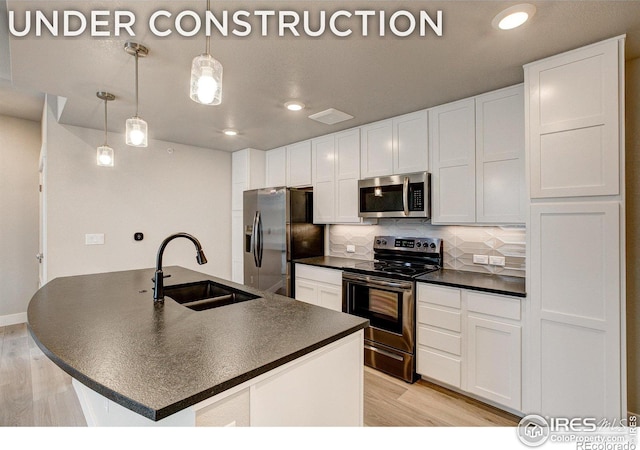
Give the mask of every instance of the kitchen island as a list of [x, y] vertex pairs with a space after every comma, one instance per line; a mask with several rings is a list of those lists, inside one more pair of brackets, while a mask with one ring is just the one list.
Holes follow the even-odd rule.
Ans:
[[367, 320], [254, 289], [176, 266], [165, 267], [165, 286], [208, 280], [253, 294], [260, 298], [202, 311], [191, 310], [168, 297], [161, 303], [153, 303], [153, 269], [146, 269], [58, 278], [49, 282], [34, 295], [28, 307], [28, 327], [36, 343], [49, 358], [71, 376], [89, 425], [293, 425], [362, 425], [363, 383], [363, 330], [368, 324]]

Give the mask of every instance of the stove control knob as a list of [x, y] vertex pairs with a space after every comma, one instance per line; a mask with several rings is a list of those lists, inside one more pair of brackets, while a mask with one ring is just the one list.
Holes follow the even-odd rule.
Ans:
[[383, 239], [382, 242], [381, 240], [382, 245], [386, 246], [387, 245], [387, 241]]
[[376, 239], [376, 244], [379, 245], [381, 244], [381, 240], [379, 238], [377, 241]]
[[436, 247], [435, 243], [431, 243], [430, 246], [432, 249], [435, 249]]
[[423, 245], [422, 244], [421, 242], [417, 242], [416, 245], [417, 248], [419, 248]]

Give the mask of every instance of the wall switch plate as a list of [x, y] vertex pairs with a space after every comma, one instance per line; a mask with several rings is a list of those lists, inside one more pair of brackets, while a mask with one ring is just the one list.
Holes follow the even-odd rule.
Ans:
[[85, 234], [85, 245], [103, 245], [104, 243], [104, 234]]
[[355, 253], [355, 245], [347, 245], [346, 248], [346, 252], [349, 253]]
[[492, 265], [504, 267], [505, 265], [505, 257], [503, 256], [490, 256], [489, 259], [489, 264]]
[[473, 257], [473, 263], [476, 264], [487, 264], [489, 263], [489, 259], [488, 255], [478, 255], [474, 254]]

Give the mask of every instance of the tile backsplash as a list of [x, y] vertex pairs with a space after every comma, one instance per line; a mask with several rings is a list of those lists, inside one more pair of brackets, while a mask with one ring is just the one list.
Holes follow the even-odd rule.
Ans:
[[[450, 269], [525, 277], [525, 228], [514, 226], [505, 227], [451, 226], [441, 226], [431, 225], [428, 221], [419, 219], [381, 219], [377, 225], [331, 225], [329, 229], [329, 256], [339, 256], [369, 260], [373, 260], [373, 245], [374, 237], [379, 235], [441, 238], [444, 242], [444, 267]], [[473, 264], [473, 254], [505, 257], [505, 267]], [[346, 253], [347, 245], [355, 245], [355, 253]]]

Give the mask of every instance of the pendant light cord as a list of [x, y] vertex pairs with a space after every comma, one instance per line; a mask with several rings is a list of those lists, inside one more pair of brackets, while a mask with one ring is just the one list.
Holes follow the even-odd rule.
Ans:
[[[206, 41], [205, 52], [208, 56], [210, 53], [210, 32], [208, 35], [206, 31], [207, 27], [205, 26]], [[210, 0], [207, 0], [207, 4], [205, 16], [205, 24], [207, 20], [207, 14], [210, 10]]]
[[136, 112], [135, 116], [137, 119], [138, 115], [138, 105], [139, 95], [138, 91], [139, 87], [138, 76], [138, 58], [139, 58], [138, 54], [138, 50], [136, 50], [135, 55], [135, 73], [136, 93]]
[[104, 145], [107, 146], [107, 105], [108, 101], [106, 97], [105, 96], [104, 103], [105, 112], [104, 117], [104, 122], [105, 136]]

